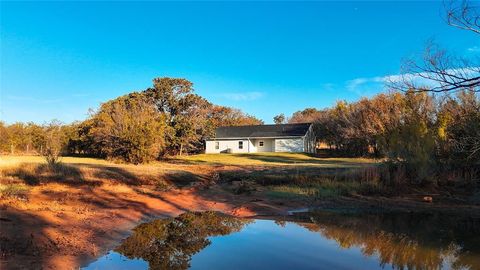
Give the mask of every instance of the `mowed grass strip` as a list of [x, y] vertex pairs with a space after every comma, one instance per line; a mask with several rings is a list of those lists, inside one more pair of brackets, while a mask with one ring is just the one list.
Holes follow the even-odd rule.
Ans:
[[261, 153], [239, 154], [225, 154], [203, 154], [188, 156], [175, 157], [175, 160], [181, 161], [192, 164], [230, 165], [249, 166], [255, 165], [262, 166], [308, 166], [336, 168], [359, 167], [376, 164], [378, 161], [373, 159], [363, 158], [322, 158], [312, 155], [304, 153]]

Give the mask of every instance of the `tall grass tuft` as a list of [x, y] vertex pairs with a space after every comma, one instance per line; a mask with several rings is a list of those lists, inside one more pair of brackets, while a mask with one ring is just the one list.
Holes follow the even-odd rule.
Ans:
[[395, 174], [391, 172], [387, 166], [370, 166], [361, 168], [322, 170], [311, 170], [307, 168], [295, 168], [283, 170], [270, 170], [247, 172], [222, 172], [220, 178], [222, 182], [244, 181], [253, 182], [259, 185], [267, 187], [272, 195], [277, 196], [302, 196], [318, 198], [341, 196], [356, 194], [368, 195], [383, 194], [391, 194], [398, 191], [397, 189], [388, 188], [392, 182], [397, 182]]
[[74, 182], [83, 181], [83, 176], [81, 172], [75, 167], [63, 164], [62, 163], [48, 164], [24, 163], [14, 167], [8, 168], [3, 168], [1, 171], [1, 175], [4, 176], [17, 178], [24, 181], [27, 185], [37, 185], [43, 182], [48, 182], [52, 181], [61, 182]]
[[28, 195], [29, 189], [27, 186], [19, 184], [0, 184], [0, 198], [9, 198], [25, 200], [26, 199]]

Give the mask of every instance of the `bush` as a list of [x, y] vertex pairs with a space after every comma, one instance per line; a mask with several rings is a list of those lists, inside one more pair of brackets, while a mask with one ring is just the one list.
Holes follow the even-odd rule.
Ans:
[[94, 148], [99, 149], [102, 155], [110, 159], [119, 159], [131, 163], [137, 164], [151, 161], [158, 158], [164, 146], [164, 135], [166, 130], [164, 117], [159, 112], [155, 111], [154, 105], [143, 95], [136, 93], [121, 97], [103, 104], [98, 112], [91, 120], [93, 126], [90, 131], [95, 145]]

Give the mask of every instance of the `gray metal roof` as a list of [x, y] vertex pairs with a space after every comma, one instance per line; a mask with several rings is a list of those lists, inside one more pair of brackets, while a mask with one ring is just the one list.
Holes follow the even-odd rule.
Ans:
[[265, 125], [238, 126], [220, 127], [216, 129], [216, 139], [237, 138], [257, 138], [280, 137], [298, 137], [306, 135], [312, 123], [299, 123], [297, 124], [287, 124]]

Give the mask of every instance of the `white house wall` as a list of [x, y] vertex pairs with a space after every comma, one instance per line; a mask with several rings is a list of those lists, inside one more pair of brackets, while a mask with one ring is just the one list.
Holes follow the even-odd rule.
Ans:
[[215, 141], [206, 141], [205, 149], [205, 153], [218, 153], [221, 151], [216, 149], [215, 148]]
[[289, 138], [287, 139], [276, 139], [275, 142], [275, 152], [304, 152], [304, 139], [302, 138]]
[[[251, 150], [255, 151], [254, 150], [248, 140], [244, 139], [246, 140], [218, 140], [214, 141], [212, 140], [206, 141], [206, 148], [205, 152], [208, 153], [220, 153], [229, 151], [226, 149], [231, 149], [232, 153], [248, 153], [249, 151], [249, 145]], [[243, 149], [239, 149], [239, 142], [242, 141], [243, 143]], [[219, 145], [219, 149], [216, 149], [215, 145], [217, 141]]]
[[[256, 152], [275, 152], [275, 140], [273, 139], [269, 139], [265, 138], [267, 139], [259, 139], [251, 140], [256, 150]], [[263, 146], [260, 146], [260, 143], [263, 142]]]
[[[245, 153], [268, 152], [314, 152], [314, 137], [310, 136], [304, 136], [306, 137], [301, 137], [278, 139], [264, 138], [266, 139], [246, 139], [216, 140], [210, 140], [206, 141], [205, 153], [227, 153], [229, 148], [232, 153]], [[239, 142], [243, 141], [243, 149], [239, 149]], [[259, 146], [261, 141], [263, 141], [263, 146]], [[215, 147], [218, 141], [219, 149]]]
[[258, 152], [258, 150], [256, 146], [255, 141], [251, 140], [248, 140], [249, 144], [249, 148], [248, 149], [249, 153], [253, 153]]

